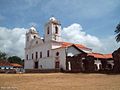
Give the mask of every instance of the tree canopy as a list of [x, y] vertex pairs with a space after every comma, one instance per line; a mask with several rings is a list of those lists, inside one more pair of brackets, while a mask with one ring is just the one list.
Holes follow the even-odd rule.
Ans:
[[7, 57], [9, 56], [4, 52], [1, 52], [0, 50], [0, 60], [5, 60], [11, 63], [17, 63], [23, 65], [24, 61], [24, 59], [23, 61], [20, 57], [16, 56], [11, 56]]
[[21, 58], [17, 56], [12, 56], [8, 58], [8, 60], [10, 63], [14, 63], [23, 64], [23, 60], [21, 60]]

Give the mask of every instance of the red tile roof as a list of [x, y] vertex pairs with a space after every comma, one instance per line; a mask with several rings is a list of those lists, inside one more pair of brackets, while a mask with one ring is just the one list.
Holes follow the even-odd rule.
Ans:
[[16, 63], [12, 63], [10, 64], [14, 67], [22, 67], [22, 65]]
[[11, 63], [7, 61], [3, 60], [1, 61], [0, 62], [0, 66], [7, 66], [18, 67], [22, 67], [22, 65], [15, 63]]
[[112, 54], [104, 54], [105, 58], [113, 58]]
[[[87, 50], [93, 50], [89, 48], [88, 48], [81, 44], [77, 44], [68, 42], [58, 42], [63, 44], [61, 44], [61, 47], [55, 49], [64, 48], [65, 48], [73, 45], [80, 49]], [[88, 53], [88, 56], [94, 56], [96, 58], [106, 59], [113, 58], [112, 55], [113, 54], [104, 54], [96, 53], [92, 52], [94, 53]]]
[[4, 60], [5, 61], [1, 60], [3, 61], [0, 61], [0, 66], [12, 66], [10, 62], [9, 64], [9, 62]]
[[92, 56], [96, 58], [106, 58], [102, 55], [104, 54], [94, 53], [90, 53], [86, 56]]
[[91, 49], [84, 46], [80, 44], [73, 44], [80, 49], [91, 50]]
[[94, 58], [96, 58], [107, 59], [112, 58], [112, 54], [106, 54], [94, 53], [90, 53], [86, 56], [94, 56]]
[[81, 44], [77, 44], [66, 42], [62, 42], [62, 46], [61, 47], [63, 48], [68, 47], [74, 45], [78, 48], [81, 49], [90, 50], [92, 49], [88, 48]]
[[67, 47], [73, 45], [72, 43], [66, 42], [62, 42], [61, 47], [64, 47], [62, 48]]

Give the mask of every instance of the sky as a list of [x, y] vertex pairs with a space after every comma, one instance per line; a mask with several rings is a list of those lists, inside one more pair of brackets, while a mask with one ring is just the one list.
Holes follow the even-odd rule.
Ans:
[[120, 21], [120, 1], [118, 0], [0, 0], [0, 50], [9, 54], [10, 55], [17, 55], [23, 58], [24, 58], [24, 54], [25, 36], [26, 31], [33, 25], [35, 26], [41, 37], [42, 36], [44, 35], [44, 26], [51, 16], [53, 16], [58, 19], [61, 23], [62, 27], [62, 37], [64, 41], [72, 42], [73, 43], [79, 43], [93, 49], [94, 52], [105, 53], [111, 53], [115, 50], [120, 46], [120, 43], [115, 42], [115, 36], [114, 29], [115, 31], [117, 25]]

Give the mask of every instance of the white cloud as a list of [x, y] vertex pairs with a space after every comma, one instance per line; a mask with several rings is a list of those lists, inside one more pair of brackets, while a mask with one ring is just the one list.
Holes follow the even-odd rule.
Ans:
[[[101, 39], [97, 37], [86, 33], [82, 28], [80, 24], [75, 23], [65, 28], [63, 28], [62, 32], [62, 36], [63, 40], [68, 42], [84, 44], [86, 46], [92, 49], [94, 50], [92, 51], [103, 53], [111, 53], [120, 46], [120, 42], [118, 45], [116, 42], [114, 37], [116, 36], [111, 36], [107, 38], [103, 39]], [[25, 34], [27, 30], [28, 29], [21, 28], [17, 28], [9, 29], [4, 27], [0, 27], [0, 50], [2, 50], [4, 52], [8, 53], [10, 55], [17, 55], [23, 58], [24, 58], [24, 54], [25, 40]]]
[[76, 43], [80, 43], [91, 46], [96, 47], [101, 47], [102, 45], [101, 41], [96, 37], [89, 34], [86, 34], [86, 32], [84, 32], [81, 26], [80, 25], [80, 24], [75, 23], [71, 25], [66, 28], [63, 28], [62, 33], [63, 40]]
[[95, 48], [95, 50], [100, 52], [107, 53], [111, 53], [120, 47], [120, 43], [117, 43], [115, 40], [115, 35], [111, 36], [110, 36], [104, 39], [101, 39], [101, 40], [103, 44], [103, 46], [99, 48]]
[[63, 28], [62, 33], [63, 40], [66, 41], [74, 43], [78, 43], [83, 44], [92, 49], [94, 50], [92, 51], [103, 53], [111, 53], [120, 46], [120, 44], [117, 44], [115, 40], [114, 36], [111, 36], [107, 38], [103, 39], [101, 39], [97, 37], [86, 33], [82, 28], [80, 24], [75, 23], [71, 25], [66, 28]]
[[0, 50], [9, 54], [10, 55], [17, 55], [23, 58], [24, 56], [24, 52], [25, 38], [25, 34], [27, 30], [27, 29], [22, 28], [18, 28], [10, 29], [4, 27], [0, 27]]

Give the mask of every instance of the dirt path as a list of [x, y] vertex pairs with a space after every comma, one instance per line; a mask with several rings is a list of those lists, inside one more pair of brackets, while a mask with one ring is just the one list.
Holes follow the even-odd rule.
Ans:
[[120, 75], [111, 75], [95, 74], [71, 74], [55, 73], [50, 73], [48, 74], [0, 74], [0, 90], [120, 90]]

